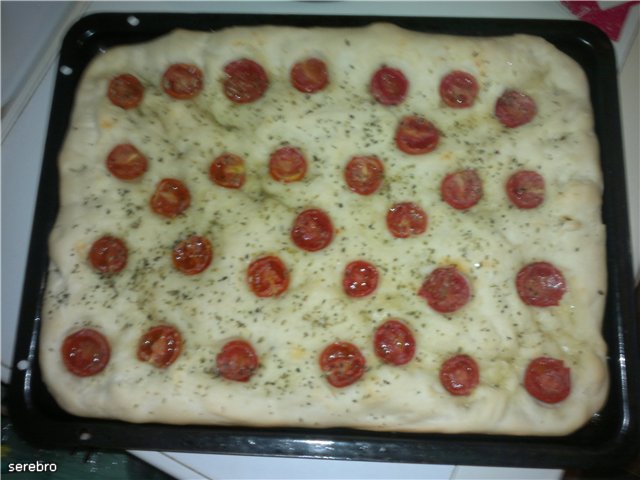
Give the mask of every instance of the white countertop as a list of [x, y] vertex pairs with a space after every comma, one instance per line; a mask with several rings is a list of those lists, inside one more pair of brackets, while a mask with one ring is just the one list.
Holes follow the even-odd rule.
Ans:
[[[113, 11], [168, 11], [183, 12], [345, 14], [566, 19], [574, 18], [557, 2], [238, 2], [2, 2], [2, 79], [3, 83], [2, 142], [2, 382], [9, 381], [26, 261], [55, 76], [56, 55], [63, 35], [72, 21], [87, 13]], [[221, 455], [147, 452], [132, 452], [178, 478], [398, 478], [464, 479], [469, 478], [518, 478], [545, 479], [560, 478], [559, 470], [546, 470], [478, 468], [443, 465], [396, 464]], [[640, 128], [639, 45], [636, 22], [634, 32], [627, 28], [622, 35], [623, 45], [616, 46], [620, 73], [619, 79], [633, 255], [633, 266], [636, 282], [640, 279]], [[7, 70], [23, 78], [4, 77]], [[635, 7], [630, 14], [638, 16], [640, 8]]]

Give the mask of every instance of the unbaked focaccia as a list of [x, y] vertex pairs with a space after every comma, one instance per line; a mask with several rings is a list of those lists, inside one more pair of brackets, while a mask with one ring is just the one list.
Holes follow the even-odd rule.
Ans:
[[148, 43], [118, 47], [98, 56], [86, 70], [78, 88], [68, 133], [60, 157], [60, 211], [50, 238], [50, 263], [41, 333], [40, 358], [45, 384], [62, 407], [75, 415], [139, 422], [319, 427], [338, 426], [373, 430], [563, 435], [578, 428], [602, 407], [608, 391], [606, 346], [601, 335], [606, 282], [599, 157], [586, 78], [577, 64], [541, 38], [519, 35], [501, 38], [470, 38], [410, 32], [386, 23], [343, 29], [270, 27], [232, 28], [216, 32], [177, 31]]

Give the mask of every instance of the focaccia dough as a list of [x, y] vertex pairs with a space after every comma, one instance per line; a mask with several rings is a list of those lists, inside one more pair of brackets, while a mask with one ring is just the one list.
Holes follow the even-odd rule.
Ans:
[[[602, 407], [608, 392], [605, 343], [601, 334], [606, 285], [605, 232], [600, 213], [602, 181], [587, 80], [578, 65], [543, 39], [521, 35], [499, 38], [473, 38], [417, 33], [386, 24], [354, 29], [243, 27], [214, 32], [177, 31], [148, 43], [113, 48], [97, 57], [86, 70], [77, 90], [70, 128], [60, 155], [60, 211], [50, 238], [50, 262], [40, 340], [40, 362], [46, 386], [62, 407], [75, 415], [141, 422], [320, 427], [337, 426], [376, 430], [561, 435], [577, 429]], [[472, 282], [472, 300], [462, 309], [446, 316], [435, 312], [416, 294], [428, 272], [448, 262], [457, 264]], [[568, 287], [560, 306], [541, 309], [525, 305], [518, 297], [513, 280], [520, 267], [533, 261], [549, 261], [562, 270]], [[108, 368], [96, 376], [79, 378], [66, 371], [59, 350], [65, 337], [84, 326], [103, 332], [112, 347]], [[544, 355], [562, 359], [571, 369], [572, 392], [565, 401], [550, 406], [533, 399], [523, 387], [524, 370], [531, 359]], [[264, 97], [252, 104], [232, 105], [220, 88], [224, 64], [238, 58], [252, 58], [268, 71], [270, 85]], [[367, 359], [367, 371], [358, 382], [341, 390], [328, 385], [317, 359], [325, 346], [339, 339], [357, 345]], [[416, 357], [402, 368], [384, 364], [373, 353], [372, 335], [377, 325], [391, 317], [403, 319], [416, 336]], [[297, 213], [312, 206], [330, 213], [337, 233], [330, 247], [311, 254], [294, 247], [288, 232]], [[181, 356], [167, 370], [136, 360], [138, 340], [147, 329], [158, 324], [176, 325], [185, 339]], [[266, 254], [277, 254], [288, 266], [292, 276], [287, 292], [278, 298], [257, 298], [246, 286], [246, 267], [251, 260]], [[260, 357], [260, 368], [248, 383], [226, 381], [215, 374], [215, 355], [233, 337], [251, 341]], [[396, 149], [393, 135], [399, 119], [408, 114], [425, 115], [442, 132], [438, 149], [426, 155], [409, 156]], [[480, 204], [465, 212], [455, 211], [440, 199], [439, 184], [446, 173], [465, 167], [478, 169], [485, 192]], [[361, 196], [348, 191], [343, 178], [344, 163], [356, 154], [375, 154], [385, 163], [385, 183], [375, 195]], [[441, 385], [437, 374], [443, 361], [461, 351], [472, 356], [480, 367], [480, 384], [470, 396], [452, 397]], [[188, 277], [173, 269], [170, 252], [175, 242], [194, 232], [212, 240], [214, 260], [204, 273]], [[520, 210], [511, 206], [503, 189], [508, 176], [518, 169], [536, 170], [546, 178], [546, 200], [538, 209]], [[186, 213], [171, 221], [154, 214], [148, 205], [157, 181], [166, 177], [182, 179], [191, 190], [192, 204]], [[107, 233], [126, 239], [129, 249], [128, 267], [108, 278], [93, 271], [86, 259], [93, 240]], [[506, 130], [493, 115], [496, 98], [507, 88], [521, 89], [536, 100], [539, 113], [529, 125]], [[172, 63], [193, 63], [204, 71], [204, 90], [192, 101], [171, 100], [160, 88], [161, 75]], [[368, 90], [371, 74], [383, 64], [403, 70], [411, 85], [403, 104], [388, 108], [373, 101]], [[425, 235], [395, 240], [383, 221], [391, 204], [410, 200], [422, 206], [430, 218]], [[281, 184], [269, 178], [268, 154], [285, 142], [306, 151], [310, 169], [302, 182]], [[109, 175], [104, 160], [116, 143], [134, 143], [149, 158], [149, 169], [139, 181], [125, 183]], [[439, 79], [454, 69], [474, 74], [481, 88], [473, 108], [458, 110], [445, 107], [438, 94]], [[377, 265], [381, 276], [377, 292], [365, 298], [346, 298], [340, 284], [345, 263], [365, 258]], [[327, 62], [331, 80], [327, 89], [309, 96], [291, 87], [288, 73], [293, 62], [313, 55]], [[216, 187], [206, 175], [212, 159], [227, 150], [245, 158], [248, 179], [241, 190]], [[146, 88], [142, 104], [126, 111], [109, 103], [106, 93], [110, 79], [123, 72], [135, 74]]]

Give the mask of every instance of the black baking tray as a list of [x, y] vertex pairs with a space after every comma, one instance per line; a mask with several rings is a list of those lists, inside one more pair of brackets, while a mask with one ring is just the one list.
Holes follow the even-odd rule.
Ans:
[[[633, 287], [615, 57], [611, 43], [601, 31], [585, 23], [561, 21], [345, 16], [170, 14], [145, 13], [141, 14], [96, 14], [82, 18], [70, 29], [62, 45], [52, 106], [27, 267], [9, 399], [12, 418], [18, 432], [29, 441], [42, 447], [65, 447], [155, 450], [401, 462], [557, 468], [622, 465], [634, 454], [638, 447], [638, 342]], [[595, 115], [595, 128], [599, 139], [605, 186], [602, 213], [607, 228], [608, 290], [604, 323], [604, 335], [609, 347], [610, 393], [605, 407], [583, 428], [571, 435], [560, 437], [531, 437], [484, 435], [384, 433], [341, 429], [292, 429], [140, 424], [76, 417], [62, 411], [47, 391], [42, 381], [38, 361], [38, 343], [42, 302], [48, 264], [47, 239], [58, 211], [58, 182], [57, 159], [69, 122], [75, 91], [84, 69], [92, 58], [113, 46], [147, 41], [177, 28], [210, 31], [236, 25], [279, 25], [343, 27], [362, 26], [382, 20], [409, 29], [426, 32], [476, 36], [491, 36], [524, 33], [544, 37], [578, 62], [588, 76]]]

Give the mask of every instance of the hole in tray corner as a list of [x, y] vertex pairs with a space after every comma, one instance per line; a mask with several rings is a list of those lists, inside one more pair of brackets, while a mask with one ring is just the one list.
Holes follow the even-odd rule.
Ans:
[[138, 26], [140, 23], [140, 19], [137, 17], [133, 15], [131, 15], [126, 18], [128, 24], [134, 27]]
[[66, 76], [68, 76], [72, 74], [73, 73], [73, 69], [71, 67], [64, 65], [60, 67], [60, 73]]
[[83, 429], [79, 431], [79, 433], [78, 437], [80, 441], [87, 441], [91, 439], [92, 438], [92, 434], [87, 430], [85, 429]]
[[25, 371], [29, 368], [30, 364], [30, 363], [28, 360], [24, 359], [19, 361], [18, 361], [16, 365], [17, 369], [21, 371]]

